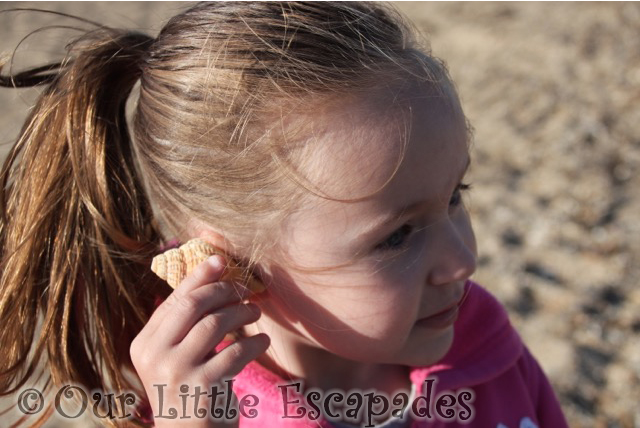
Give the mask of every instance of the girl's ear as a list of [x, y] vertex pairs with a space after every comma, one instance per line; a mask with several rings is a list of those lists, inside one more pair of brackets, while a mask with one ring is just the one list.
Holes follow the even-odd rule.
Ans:
[[232, 252], [232, 247], [228, 240], [219, 232], [210, 227], [199, 220], [191, 219], [187, 225], [187, 234], [192, 238], [200, 238], [205, 240], [217, 248], [221, 249], [225, 254]]
[[187, 225], [187, 232], [191, 239], [198, 238], [202, 239], [219, 249], [227, 256], [227, 262], [235, 269], [239, 269], [244, 271], [244, 280], [251, 291], [256, 295], [263, 293], [266, 289], [261, 275], [257, 274], [254, 270], [247, 270], [242, 261], [236, 259], [234, 256], [233, 246], [222, 234], [199, 220], [190, 220]]

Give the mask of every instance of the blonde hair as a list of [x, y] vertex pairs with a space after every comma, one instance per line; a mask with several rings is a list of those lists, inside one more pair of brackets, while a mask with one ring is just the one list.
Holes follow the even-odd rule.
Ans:
[[[389, 6], [371, 3], [326, 2], [274, 3], [219, 2], [198, 4], [169, 21], [156, 39], [142, 34], [103, 27], [93, 29], [71, 44], [65, 61], [28, 70], [13, 76], [0, 77], [2, 86], [47, 85], [4, 164], [0, 194], [0, 324], [7, 327], [0, 330], [0, 393], [13, 393], [27, 382], [45, 356], [52, 387], [70, 381], [96, 390], [136, 390], [136, 385], [122, 373], [132, 368], [128, 348], [154, 308], [154, 298], [167, 296], [168, 290], [149, 271], [150, 261], [164, 239], [175, 236], [185, 239], [184, 223], [195, 218], [231, 237], [240, 256], [256, 264], [286, 216], [299, 202], [305, 186], [297, 171], [296, 144], [303, 140], [304, 122], [297, 128], [282, 123], [289, 112], [312, 112], [315, 105], [344, 97], [362, 97], [383, 80], [387, 86], [413, 79], [441, 88], [452, 88], [445, 66], [412, 39], [413, 29]], [[138, 79], [141, 85], [129, 136], [125, 114], [127, 99]]]

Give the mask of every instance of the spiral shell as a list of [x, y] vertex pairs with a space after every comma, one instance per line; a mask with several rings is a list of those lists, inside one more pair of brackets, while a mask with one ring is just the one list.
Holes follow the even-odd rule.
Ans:
[[183, 279], [200, 263], [212, 255], [218, 254], [224, 256], [227, 261], [227, 265], [223, 274], [221, 280], [227, 281], [234, 280], [242, 282], [246, 282], [247, 287], [254, 293], [258, 293], [264, 290], [263, 284], [256, 278], [249, 274], [226, 256], [222, 251], [205, 240], [196, 238], [189, 241], [178, 248], [171, 249], [157, 256], [152, 260], [151, 269], [155, 274], [167, 282], [171, 287], [176, 288]]

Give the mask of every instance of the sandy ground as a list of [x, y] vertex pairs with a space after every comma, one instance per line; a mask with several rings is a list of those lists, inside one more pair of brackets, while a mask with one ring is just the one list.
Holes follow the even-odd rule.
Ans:
[[[570, 423], [574, 427], [640, 427], [640, 274], [639, 193], [640, 136], [640, 3], [403, 3], [399, 5], [429, 37], [435, 54], [445, 59], [457, 84], [468, 116], [475, 128], [470, 204], [479, 243], [480, 265], [475, 277], [504, 301], [514, 322], [552, 380]], [[176, 3], [73, 3], [39, 3], [36, 7], [54, 8], [106, 23], [154, 32], [161, 22], [184, 6]], [[9, 53], [30, 30], [62, 21], [42, 14], [0, 14], [0, 49]], [[0, 143], [9, 145], [33, 96], [33, 91], [0, 91]], [[40, 64], [64, 39], [47, 36], [25, 42], [19, 50], [17, 64]], [[30, 4], [1, 3], [0, 9]], [[68, 419], [47, 426], [72, 426]]]

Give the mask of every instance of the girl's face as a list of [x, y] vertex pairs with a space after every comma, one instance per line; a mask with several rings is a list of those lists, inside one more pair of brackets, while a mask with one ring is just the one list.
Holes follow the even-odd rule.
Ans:
[[[319, 114], [325, 127], [312, 133], [319, 148], [302, 171], [325, 192], [336, 199], [357, 199], [348, 203], [310, 195], [302, 208], [289, 218], [281, 244], [288, 254], [287, 263], [271, 269], [272, 282], [269, 297], [262, 302], [264, 315], [287, 334], [277, 335], [268, 326], [272, 341], [289, 340], [351, 360], [410, 365], [427, 365], [441, 358], [450, 348], [457, 311], [453, 307], [463, 298], [464, 284], [476, 267], [476, 248], [474, 236], [461, 196], [465, 188], [463, 178], [469, 162], [466, 127], [459, 105], [427, 95], [414, 88], [399, 108], [387, 97], [377, 97], [375, 102], [362, 103]], [[397, 167], [403, 141], [407, 143], [404, 159]]]

